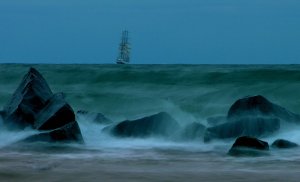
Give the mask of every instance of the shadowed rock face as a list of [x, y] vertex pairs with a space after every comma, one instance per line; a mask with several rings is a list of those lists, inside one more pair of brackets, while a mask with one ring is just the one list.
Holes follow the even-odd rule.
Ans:
[[39, 142], [72, 142], [83, 143], [83, 139], [81, 134], [77, 132], [80, 130], [80, 129], [77, 122], [75, 121], [72, 122], [67, 124], [59, 128], [57, 128], [53, 130], [41, 132], [41, 133], [30, 136], [19, 142], [19, 143], [26, 142], [24, 143]]
[[3, 118], [5, 113], [4, 111], [0, 111], [0, 120], [1, 122]]
[[287, 140], [281, 139], [277, 139], [277, 140], [273, 142], [271, 146], [275, 148], [284, 149], [285, 147], [285, 149], [289, 148], [293, 148], [298, 147], [298, 144], [291, 142]]
[[[48, 135], [54, 140], [45, 140], [48, 141], [65, 141], [69, 139], [75, 141], [82, 142], [81, 132], [75, 119], [75, 116], [73, 111], [69, 104], [65, 101], [62, 93], [58, 94], [53, 94], [45, 80], [39, 72], [33, 68], [30, 69], [23, 79], [19, 86], [13, 95], [11, 100], [4, 108], [4, 112], [3, 116], [4, 123], [9, 129], [18, 130], [28, 127], [46, 132], [42, 134], [37, 135], [42, 136]], [[38, 137], [46, 139], [48, 137]]]
[[229, 109], [226, 122], [209, 128], [206, 130], [204, 139], [206, 142], [212, 139], [219, 139], [234, 138], [239, 137], [245, 135], [255, 137], [259, 137], [268, 135], [273, 133], [279, 130], [282, 122], [293, 123], [300, 123], [300, 116], [289, 111], [284, 108], [269, 101], [262, 96], [258, 95], [258, 96], [247, 97], [237, 100]]
[[72, 109], [68, 103], [64, 100], [63, 96], [60, 92], [59, 94], [54, 94], [52, 98], [50, 98], [44, 108], [40, 111], [36, 117], [36, 120], [33, 127], [39, 130], [50, 130], [62, 127], [62, 126], [74, 121], [75, 121], [75, 115]]
[[254, 116], [261, 117], [268, 117], [277, 118], [284, 121], [289, 122], [293, 122], [300, 123], [300, 115], [295, 114], [278, 105], [275, 104], [266, 99], [265, 97], [259, 95], [257, 96], [248, 97], [241, 99], [237, 100], [231, 107], [228, 112], [227, 118], [231, 121], [231, 120], [235, 120], [242, 117], [249, 117], [247, 116], [254, 117]]
[[269, 146], [267, 142], [260, 140], [259, 139], [246, 136], [242, 136], [242, 137], [237, 138], [233, 145], [229, 151], [228, 153], [229, 155], [238, 156], [254, 156], [263, 155], [266, 153], [261, 153], [261, 151], [267, 151], [269, 150]]
[[162, 112], [157, 114], [146, 117], [139, 119], [130, 121], [128, 120], [121, 122], [118, 124], [114, 126], [103, 129], [106, 130], [110, 130], [110, 133], [115, 136], [124, 137], [139, 137], [160, 136], [170, 136], [175, 134], [179, 130], [179, 126], [176, 120], [174, 119], [168, 114], [164, 112]]
[[48, 99], [53, 95], [47, 83], [40, 73], [36, 70], [34, 68], [30, 68], [30, 69], [23, 79], [19, 86], [14, 93], [10, 101], [4, 108], [4, 118], [5, 124], [11, 128], [16, 129], [22, 129], [26, 127], [32, 127], [34, 123], [35, 116], [45, 105]]

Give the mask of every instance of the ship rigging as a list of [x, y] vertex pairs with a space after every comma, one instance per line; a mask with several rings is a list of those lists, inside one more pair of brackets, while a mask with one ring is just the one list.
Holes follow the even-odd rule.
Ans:
[[126, 30], [125, 29], [122, 33], [121, 44], [120, 42], [119, 49], [119, 54], [116, 61], [117, 64], [128, 64], [130, 61], [130, 45], [128, 39], [129, 39], [128, 36], [128, 31]]

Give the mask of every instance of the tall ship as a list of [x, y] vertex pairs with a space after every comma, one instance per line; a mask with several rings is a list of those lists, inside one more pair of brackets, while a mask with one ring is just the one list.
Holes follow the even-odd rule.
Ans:
[[120, 42], [119, 49], [119, 54], [116, 61], [117, 64], [128, 64], [130, 61], [130, 45], [128, 39], [129, 39], [128, 36], [128, 31], [126, 30], [125, 29], [122, 33], [121, 44]]

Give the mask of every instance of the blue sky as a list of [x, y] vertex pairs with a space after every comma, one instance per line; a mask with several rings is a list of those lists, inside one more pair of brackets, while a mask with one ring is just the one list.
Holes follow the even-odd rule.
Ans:
[[270, 64], [300, 64], [300, 0], [294, 0], [163, 0], [20, 0], [0, 0], [0, 62], [45, 63], [114, 63], [118, 52], [118, 46], [122, 30], [127, 28], [130, 33], [130, 41], [132, 45], [132, 64], [175, 64], [179, 63], [194, 64], [255, 64], [259, 63]]

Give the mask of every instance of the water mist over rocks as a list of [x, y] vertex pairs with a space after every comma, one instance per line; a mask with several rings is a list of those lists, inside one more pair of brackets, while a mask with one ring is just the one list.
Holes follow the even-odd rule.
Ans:
[[97, 113], [91, 112], [84, 110], [78, 110], [76, 114], [79, 119], [86, 120], [92, 122], [94, 122], [100, 124], [111, 124], [112, 122], [112, 120], [108, 118], [101, 113]]
[[266, 136], [270, 135], [279, 130], [281, 125], [286, 125], [290, 123], [297, 124], [300, 122], [300, 115], [295, 114], [289, 111], [284, 108], [273, 103], [267, 100], [265, 97], [259, 95], [257, 96], [250, 96], [240, 99], [233, 104], [230, 108], [227, 115], [227, 122], [213, 127], [208, 128], [205, 134], [205, 141], [208, 141], [214, 138], [224, 139], [227, 138], [234, 138], [245, 135], [250, 136], [259, 137]]
[[[300, 90], [298, 82], [300, 67], [247, 66], [149, 65], [125, 65], [121, 67], [114, 65], [1, 65], [0, 90], [0, 104], [4, 107], [0, 114], [0, 180], [2, 169], [12, 176], [21, 176], [19, 181], [30, 181], [32, 177], [23, 174], [41, 174], [39, 179], [51, 178], [87, 181], [98, 179], [105, 181], [155, 181], [165, 179], [165, 181], [181, 181], [192, 178], [196, 181], [231, 181], [253, 175], [262, 181], [278, 181], [291, 178], [298, 180], [298, 175], [300, 128], [299, 103], [298, 94], [291, 94], [296, 90]], [[216, 173], [222, 175], [222, 179], [216, 179]], [[24, 75], [23, 80], [19, 84], [19, 79]]]
[[300, 121], [300, 116], [291, 112], [280, 106], [271, 102], [261, 95], [253, 96], [248, 96], [238, 100], [230, 107], [226, 117], [220, 116], [207, 118], [207, 126], [202, 122], [197, 122], [185, 123], [176, 121], [169, 113], [163, 112], [143, 117], [139, 119], [116, 122], [99, 113], [82, 110], [77, 111], [76, 117], [72, 108], [64, 99], [64, 93], [53, 94], [43, 76], [35, 68], [30, 68], [10, 101], [4, 108], [2, 112], [3, 122], [4, 126], [11, 130], [18, 130], [28, 128], [36, 129], [41, 132], [22, 140], [22, 142], [32, 142], [36, 141], [51, 142], [68, 142], [72, 141], [82, 143], [83, 139], [78, 125], [75, 118], [84, 121], [89, 121], [102, 126], [98, 140], [101, 140], [100, 135], [109, 135], [121, 138], [161, 138], [172, 141], [185, 141], [210, 142], [213, 140], [232, 140], [242, 136], [259, 137], [264, 137], [271, 136], [280, 131], [288, 123], [298, 124]]
[[163, 112], [159, 112], [161, 113], [156, 114], [136, 120], [130, 121], [127, 120], [119, 123], [114, 126], [111, 126], [104, 128], [104, 132], [106, 130], [110, 130], [110, 133], [115, 136], [124, 137], [141, 137], [143, 138], [153, 136], [165, 137], [169, 137], [177, 133], [180, 129], [178, 122], [167, 113]]
[[36, 69], [30, 68], [12, 97], [9, 103], [4, 107], [3, 116], [3, 123], [5, 127], [10, 130], [21, 130], [27, 128], [29, 128], [41, 131], [41, 133], [30, 136], [22, 141], [27, 142], [35, 142], [39, 141], [50, 142], [83, 142], [80, 130], [75, 118], [75, 114], [69, 104], [65, 102], [63, 94], [59, 93], [57, 94], [53, 94], [44, 78], [42, 76]]

